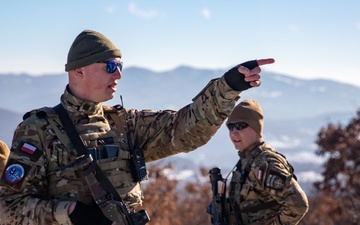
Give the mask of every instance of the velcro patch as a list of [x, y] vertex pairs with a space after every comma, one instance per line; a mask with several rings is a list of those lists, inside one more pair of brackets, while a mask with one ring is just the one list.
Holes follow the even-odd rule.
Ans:
[[41, 150], [37, 148], [37, 147], [32, 144], [27, 142], [21, 141], [15, 150], [18, 155], [29, 157], [30, 160], [34, 162], [38, 160], [42, 154]]
[[21, 145], [21, 150], [24, 152], [29, 153], [27, 154], [33, 155], [35, 153], [36, 149], [36, 147], [32, 145], [27, 143], [23, 143], [22, 147]]
[[5, 171], [4, 176], [5, 181], [10, 184], [15, 184], [19, 182], [23, 179], [25, 174], [25, 170], [23, 166], [20, 164], [15, 163], [8, 166]]
[[24, 181], [24, 179], [32, 167], [30, 166], [22, 163], [18, 161], [13, 159], [9, 159], [3, 173], [3, 177], [1, 178], [0, 182], [4, 184], [10, 185], [15, 189], [20, 189]]
[[266, 187], [277, 190], [281, 190], [285, 187], [286, 183], [286, 177], [274, 171], [270, 171], [268, 177], [267, 175], [266, 183]]

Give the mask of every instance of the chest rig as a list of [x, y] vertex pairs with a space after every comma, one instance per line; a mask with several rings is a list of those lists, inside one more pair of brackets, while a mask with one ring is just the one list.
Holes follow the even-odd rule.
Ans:
[[241, 193], [242, 188], [251, 169], [251, 166], [254, 161], [254, 159], [263, 151], [257, 146], [263, 143], [258, 143], [254, 150], [252, 150], [250, 154], [242, 161], [241, 159], [237, 162], [235, 171], [233, 171], [233, 173], [232, 178], [230, 183], [229, 198], [235, 208], [239, 207], [238, 204], [239, 203], [235, 204], [236, 200], [235, 195], [237, 194], [236, 191], [240, 191]]
[[[89, 153], [109, 179], [119, 194], [129, 207], [135, 209], [142, 204], [142, 195], [139, 181], [135, 182], [132, 175], [131, 167], [129, 162], [130, 156], [128, 139], [127, 135], [132, 132], [126, 132], [128, 127], [133, 127], [132, 125], [128, 126], [126, 123], [131, 121], [125, 121], [125, 110], [120, 107], [115, 107], [103, 106], [104, 115], [97, 115], [91, 118], [86, 118], [75, 124], [76, 129]], [[48, 169], [48, 181], [49, 189], [48, 197], [53, 198], [58, 198], [64, 200], [78, 200], [87, 203], [92, 203], [92, 196], [87, 186], [76, 176], [76, 160], [77, 152], [68, 136], [66, 134], [57, 114], [53, 108], [45, 107], [38, 112], [36, 116], [46, 118], [50, 125], [56, 137], [61, 143], [62, 147], [55, 149], [47, 149], [46, 154], [49, 162]], [[62, 163], [61, 156], [61, 151], [69, 151], [68, 155], [72, 156], [68, 163]]]

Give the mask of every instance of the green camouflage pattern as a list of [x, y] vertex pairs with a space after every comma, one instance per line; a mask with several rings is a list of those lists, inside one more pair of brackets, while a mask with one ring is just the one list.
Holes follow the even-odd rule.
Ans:
[[[305, 193], [293, 176], [293, 170], [291, 166], [284, 157], [269, 146], [262, 142], [260, 142], [239, 153], [242, 169], [239, 171], [234, 171], [231, 179], [231, 183], [229, 193], [229, 197], [233, 207], [237, 209], [237, 213], [233, 213], [230, 217], [230, 225], [246, 224], [247, 225], [289, 225], [297, 224], [307, 212], [309, 207], [307, 197]], [[249, 164], [251, 165], [250, 170], [245, 181], [241, 186], [240, 181], [241, 171]], [[275, 200], [274, 205], [261, 209], [245, 211], [253, 207], [262, 205]]]
[[[133, 142], [133, 146], [142, 148], [147, 162], [153, 161], [179, 153], [192, 151], [208, 142], [229, 115], [239, 97], [240, 92], [232, 90], [222, 77], [210, 81], [208, 85], [194, 98], [192, 103], [182, 108], [178, 111], [168, 110], [159, 111], [127, 109], [111, 110], [100, 103], [87, 102], [72, 96], [66, 89], [61, 98], [61, 102], [69, 114], [86, 147], [100, 152], [110, 146], [116, 146], [119, 151], [116, 157], [97, 159], [98, 163], [130, 208], [134, 210], [141, 208], [142, 196], [140, 184], [133, 182], [129, 165], [128, 145], [125, 130], [125, 115], [127, 116]], [[0, 180], [0, 224], [4, 225], [29, 224], [71, 224], [67, 215], [68, 201], [80, 201], [91, 205], [92, 197], [89, 190], [77, 174], [77, 170], [72, 167], [78, 155], [66, 135], [57, 117], [50, 108], [45, 107], [27, 113], [26, 118], [16, 129], [11, 148], [11, 153], [3, 175]], [[18, 175], [5, 179], [13, 165], [18, 169]], [[119, 120], [121, 125], [114, 120], [106, 111], [113, 111]]]

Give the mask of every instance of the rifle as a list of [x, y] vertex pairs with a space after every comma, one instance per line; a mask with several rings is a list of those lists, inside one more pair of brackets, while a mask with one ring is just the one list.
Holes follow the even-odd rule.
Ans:
[[[209, 171], [210, 183], [211, 181], [212, 188], [213, 198], [212, 202], [208, 205], [207, 209], [207, 213], [211, 215], [211, 223], [214, 225], [227, 225], [228, 223], [226, 217], [227, 217], [226, 212], [226, 182], [227, 180], [223, 178], [222, 177], [220, 168], [216, 167]], [[224, 186], [223, 191], [222, 193], [219, 193], [218, 188], [218, 181], [223, 182]]]

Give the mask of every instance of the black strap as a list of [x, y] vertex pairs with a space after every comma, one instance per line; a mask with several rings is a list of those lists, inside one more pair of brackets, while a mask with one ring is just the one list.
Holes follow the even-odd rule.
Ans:
[[[79, 135], [67, 112], [61, 104], [56, 105], [58, 106], [53, 107], [54, 111], [57, 113], [66, 133], [69, 138], [73, 144], [77, 152], [78, 156], [84, 155], [88, 155], [89, 153]], [[120, 196], [112, 184], [96, 162], [92, 161], [95, 165], [95, 176], [106, 192], [112, 195], [113, 199], [119, 201], [119, 202], [123, 202], [122, 198]]]
[[271, 208], [274, 206], [279, 205], [279, 203], [275, 200], [274, 200], [267, 202], [258, 204], [258, 205], [251, 206], [245, 207], [239, 210], [238, 213], [244, 213], [257, 212], [264, 209]]

